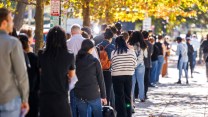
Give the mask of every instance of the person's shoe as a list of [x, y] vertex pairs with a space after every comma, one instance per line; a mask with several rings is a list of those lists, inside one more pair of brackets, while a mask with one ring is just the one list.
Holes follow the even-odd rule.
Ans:
[[181, 80], [180, 79], [177, 83], [176, 81], [176, 84], [181, 84]]
[[189, 81], [187, 79], [186, 84], [189, 84]]
[[149, 84], [149, 87], [157, 87], [155, 85], [151, 84]]
[[133, 107], [132, 109], [132, 113], [135, 113], [135, 109]]
[[192, 74], [191, 77], [192, 78], [194, 78]]
[[145, 102], [144, 98], [143, 100], [142, 98], [141, 102]]

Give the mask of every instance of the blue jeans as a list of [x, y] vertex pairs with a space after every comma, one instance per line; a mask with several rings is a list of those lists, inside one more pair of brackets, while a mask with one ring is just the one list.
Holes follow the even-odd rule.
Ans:
[[[72, 113], [72, 117], [78, 117], [79, 113], [78, 114], [77, 104], [77, 100], [75, 96], [74, 90], [72, 89], [70, 93], [70, 102]], [[88, 107], [88, 116], [91, 117], [92, 116], [91, 109], [92, 108]]]
[[76, 100], [74, 92], [74, 90], [73, 88], [70, 92], [70, 103], [72, 112], [72, 116], [75, 117], [77, 117], [78, 113], [77, 112]]
[[198, 51], [194, 51], [193, 56], [193, 71], [196, 65], [197, 52]]
[[0, 104], [0, 117], [20, 117], [21, 107], [21, 99], [19, 96], [15, 98], [9, 102], [8, 102], [5, 104]]
[[158, 55], [158, 62], [156, 76], [156, 82], [159, 82], [159, 77], [161, 73], [162, 68], [164, 63], [164, 58], [161, 54], [159, 57]]
[[[98, 98], [94, 100], [89, 101], [85, 100], [83, 100], [76, 98], [78, 111], [79, 115], [79, 117], [89, 117], [93, 116], [88, 114], [91, 113], [92, 113], [94, 117], [102, 117], [102, 109], [101, 98]], [[90, 106], [90, 110], [89, 108]]]
[[132, 78], [132, 93], [131, 91], [132, 99], [134, 97], [134, 93], [136, 81], [138, 82], [139, 92], [139, 96], [140, 100], [146, 99], [145, 98], [144, 91], [144, 80], [145, 68], [144, 63], [140, 63], [142, 64], [138, 64], [138, 66], [136, 68]]
[[152, 61], [151, 75], [150, 78], [150, 85], [151, 83], [155, 84], [156, 82], [156, 76], [158, 64], [158, 60], [154, 61]]
[[188, 73], [187, 66], [188, 62], [184, 62], [181, 60], [180, 60], [178, 65], [179, 69], [179, 80], [181, 80], [182, 70], [184, 69], [186, 80], [188, 80]]

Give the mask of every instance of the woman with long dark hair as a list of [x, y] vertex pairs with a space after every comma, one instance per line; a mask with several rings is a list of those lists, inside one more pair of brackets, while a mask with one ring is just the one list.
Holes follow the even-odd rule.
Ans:
[[75, 93], [76, 100], [78, 111], [80, 117], [86, 117], [88, 114], [89, 109], [87, 108], [91, 108], [93, 116], [96, 117], [102, 117], [102, 103], [107, 104], [105, 88], [104, 80], [102, 71], [101, 66], [99, 60], [94, 57], [93, 56], [92, 54], [94, 45], [92, 41], [88, 39], [87, 39], [82, 42], [81, 48], [78, 53], [76, 57], [76, 73], [78, 80], [76, 84], [74, 89]]
[[[144, 58], [148, 57], [147, 56], [147, 46], [145, 42], [144, 41], [142, 33], [138, 31], [134, 31], [131, 35], [129, 40], [129, 44], [133, 46], [134, 46], [134, 48], [137, 58], [137, 66], [134, 73], [132, 80], [132, 98], [133, 100], [134, 93], [136, 81], [138, 82], [139, 92], [139, 100], [140, 98], [141, 102], [144, 102], [145, 101], [144, 84], [144, 75], [145, 71]], [[132, 99], [132, 104], [133, 102], [133, 101]]]
[[50, 30], [47, 36], [46, 45], [46, 49], [39, 53], [39, 63], [41, 75], [40, 86], [40, 117], [71, 117], [70, 108], [68, 100], [68, 86], [70, 79], [71, 78], [75, 75], [74, 60], [74, 55], [68, 52], [66, 44], [66, 37], [65, 33], [61, 27], [57, 26], [56, 26], [51, 29]]
[[116, 45], [116, 49], [111, 53], [112, 67], [112, 73], [111, 71], [112, 76], [112, 80], [114, 88], [115, 98], [115, 108], [117, 112], [117, 117], [131, 117], [132, 113], [131, 108], [131, 96], [132, 80], [132, 76], [135, 70], [136, 64], [137, 66], [136, 60], [136, 56], [134, 51], [129, 49], [125, 41], [122, 36], [118, 36], [115, 41]]

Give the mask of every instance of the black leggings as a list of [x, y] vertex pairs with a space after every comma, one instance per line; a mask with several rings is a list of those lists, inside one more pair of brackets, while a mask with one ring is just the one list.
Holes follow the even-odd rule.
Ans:
[[111, 72], [109, 71], [103, 71], [104, 78], [106, 90], [107, 98], [108, 106], [110, 101], [111, 96], [111, 92], [112, 82]]

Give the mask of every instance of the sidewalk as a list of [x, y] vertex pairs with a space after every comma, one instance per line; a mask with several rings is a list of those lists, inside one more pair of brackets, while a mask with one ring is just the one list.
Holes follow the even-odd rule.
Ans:
[[[176, 63], [174, 62], [175, 64], [169, 65], [168, 74], [169, 72], [169, 78], [160, 78], [160, 83], [157, 88], [149, 88], [148, 97], [149, 99], [145, 101], [147, 102], [142, 103], [137, 100], [136, 103], [136, 110], [135, 108], [136, 113], [132, 115], [134, 116], [132, 117], [208, 117], [208, 83], [206, 79], [205, 68], [204, 66], [197, 66], [195, 71], [200, 72], [193, 74], [194, 78], [189, 78], [189, 85], [186, 85], [186, 79], [182, 77], [182, 85], [175, 84], [176, 81], [177, 83], [178, 77], [178, 71], [176, 68]], [[189, 75], [190, 77], [190, 72]]]

